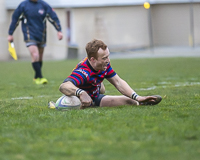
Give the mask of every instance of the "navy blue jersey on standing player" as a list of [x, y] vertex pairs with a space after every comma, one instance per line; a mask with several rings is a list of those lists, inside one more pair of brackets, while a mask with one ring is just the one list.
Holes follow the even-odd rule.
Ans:
[[14, 12], [12, 17], [12, 21], [10, 25], [9, 31], [9, 35], [13, 35], [13, 33], [21, 20], [22, 22], [22, 29], [24, 37], [24, 41], [26, 42], [30, 42], [32, 41], [40, 43], [45, 43], [46, 41], [46, 19], [47, 19], [53, 24], [57, 31], [61, 31], [61, 28], [59, 20], [56, 14], [52, 8], [45, 2], [41, 0], [39, 0], [36, 2], [34, 2], [30, 0], [26, 0], [20, 3], [20, 4]]
[[72, 72], [70, 76], [69, 76], [63, 81], [65, 82], [70, 81], [76, 86], [81, 89], [82, 89], [87, 92], [90, 97], [94, 100], [94, 98], [98, 96], [100, 93], [100, 89], [101, 83], [104, 79], [105, 78], [111, 78], [116, 75], [116, 72], [114, 71], [109, 63], [106, 70], [104, 71], [95, 71], [90, 64], [87, 57], [84, 60], [80, 62]]

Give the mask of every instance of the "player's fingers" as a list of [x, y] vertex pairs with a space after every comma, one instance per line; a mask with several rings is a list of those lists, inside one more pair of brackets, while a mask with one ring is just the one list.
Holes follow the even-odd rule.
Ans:
[[148, 98], [146, 99], [153, 100], [157, 100], [157, 97], [153, 96], [148, 96]]
[[88, 102], [84, 102], [83, 101], [82, 106], [87, 107], [92, 105], [92, 102], [90, 101]]

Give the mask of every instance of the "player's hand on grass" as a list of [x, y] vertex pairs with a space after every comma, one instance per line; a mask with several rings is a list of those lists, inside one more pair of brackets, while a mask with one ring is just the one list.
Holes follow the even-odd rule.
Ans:
[[82, 104], [81, 110], [82, 109], [86, 108], [90, 106], [91, 106], [92, 102], [92, 100], [90, 96], [85, 92], [82, 92], [79, 96], [80, 100]]
[[158, 97], [150, 96], [138, 96], [136, 100], [139, 102], [156, 102], [157, 98]]
[[155, 105], [161, 102], [162, 98], [162, 97], [158, 95], [155, 95], [151, 96], [139, 96], [135, 99], [139, 102], [140, 105]]

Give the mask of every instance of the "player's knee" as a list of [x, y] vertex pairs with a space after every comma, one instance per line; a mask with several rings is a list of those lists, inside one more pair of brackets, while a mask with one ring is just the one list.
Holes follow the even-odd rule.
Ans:
[[39, 53], [35, 52], [31, 53], [32, 55], [32, 57], [34, 61], [38, 61], [39, 59]]
[[104, 94], [105, 92], [105, 87], [103, 86], [101, 86], [100, 90], [100, 94]]

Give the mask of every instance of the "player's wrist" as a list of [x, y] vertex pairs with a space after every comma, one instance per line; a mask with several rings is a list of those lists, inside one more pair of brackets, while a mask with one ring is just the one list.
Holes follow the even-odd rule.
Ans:
[[137, 98], [140, 97], [136, 92], [133, 92], [132, 95], [131, 99], [132, 97], [132, 99], [137, 101]]
[[75, 94], [78, 98], [83, 92], [85, 92], [85, 91], [79, 88], [77, 88]]

